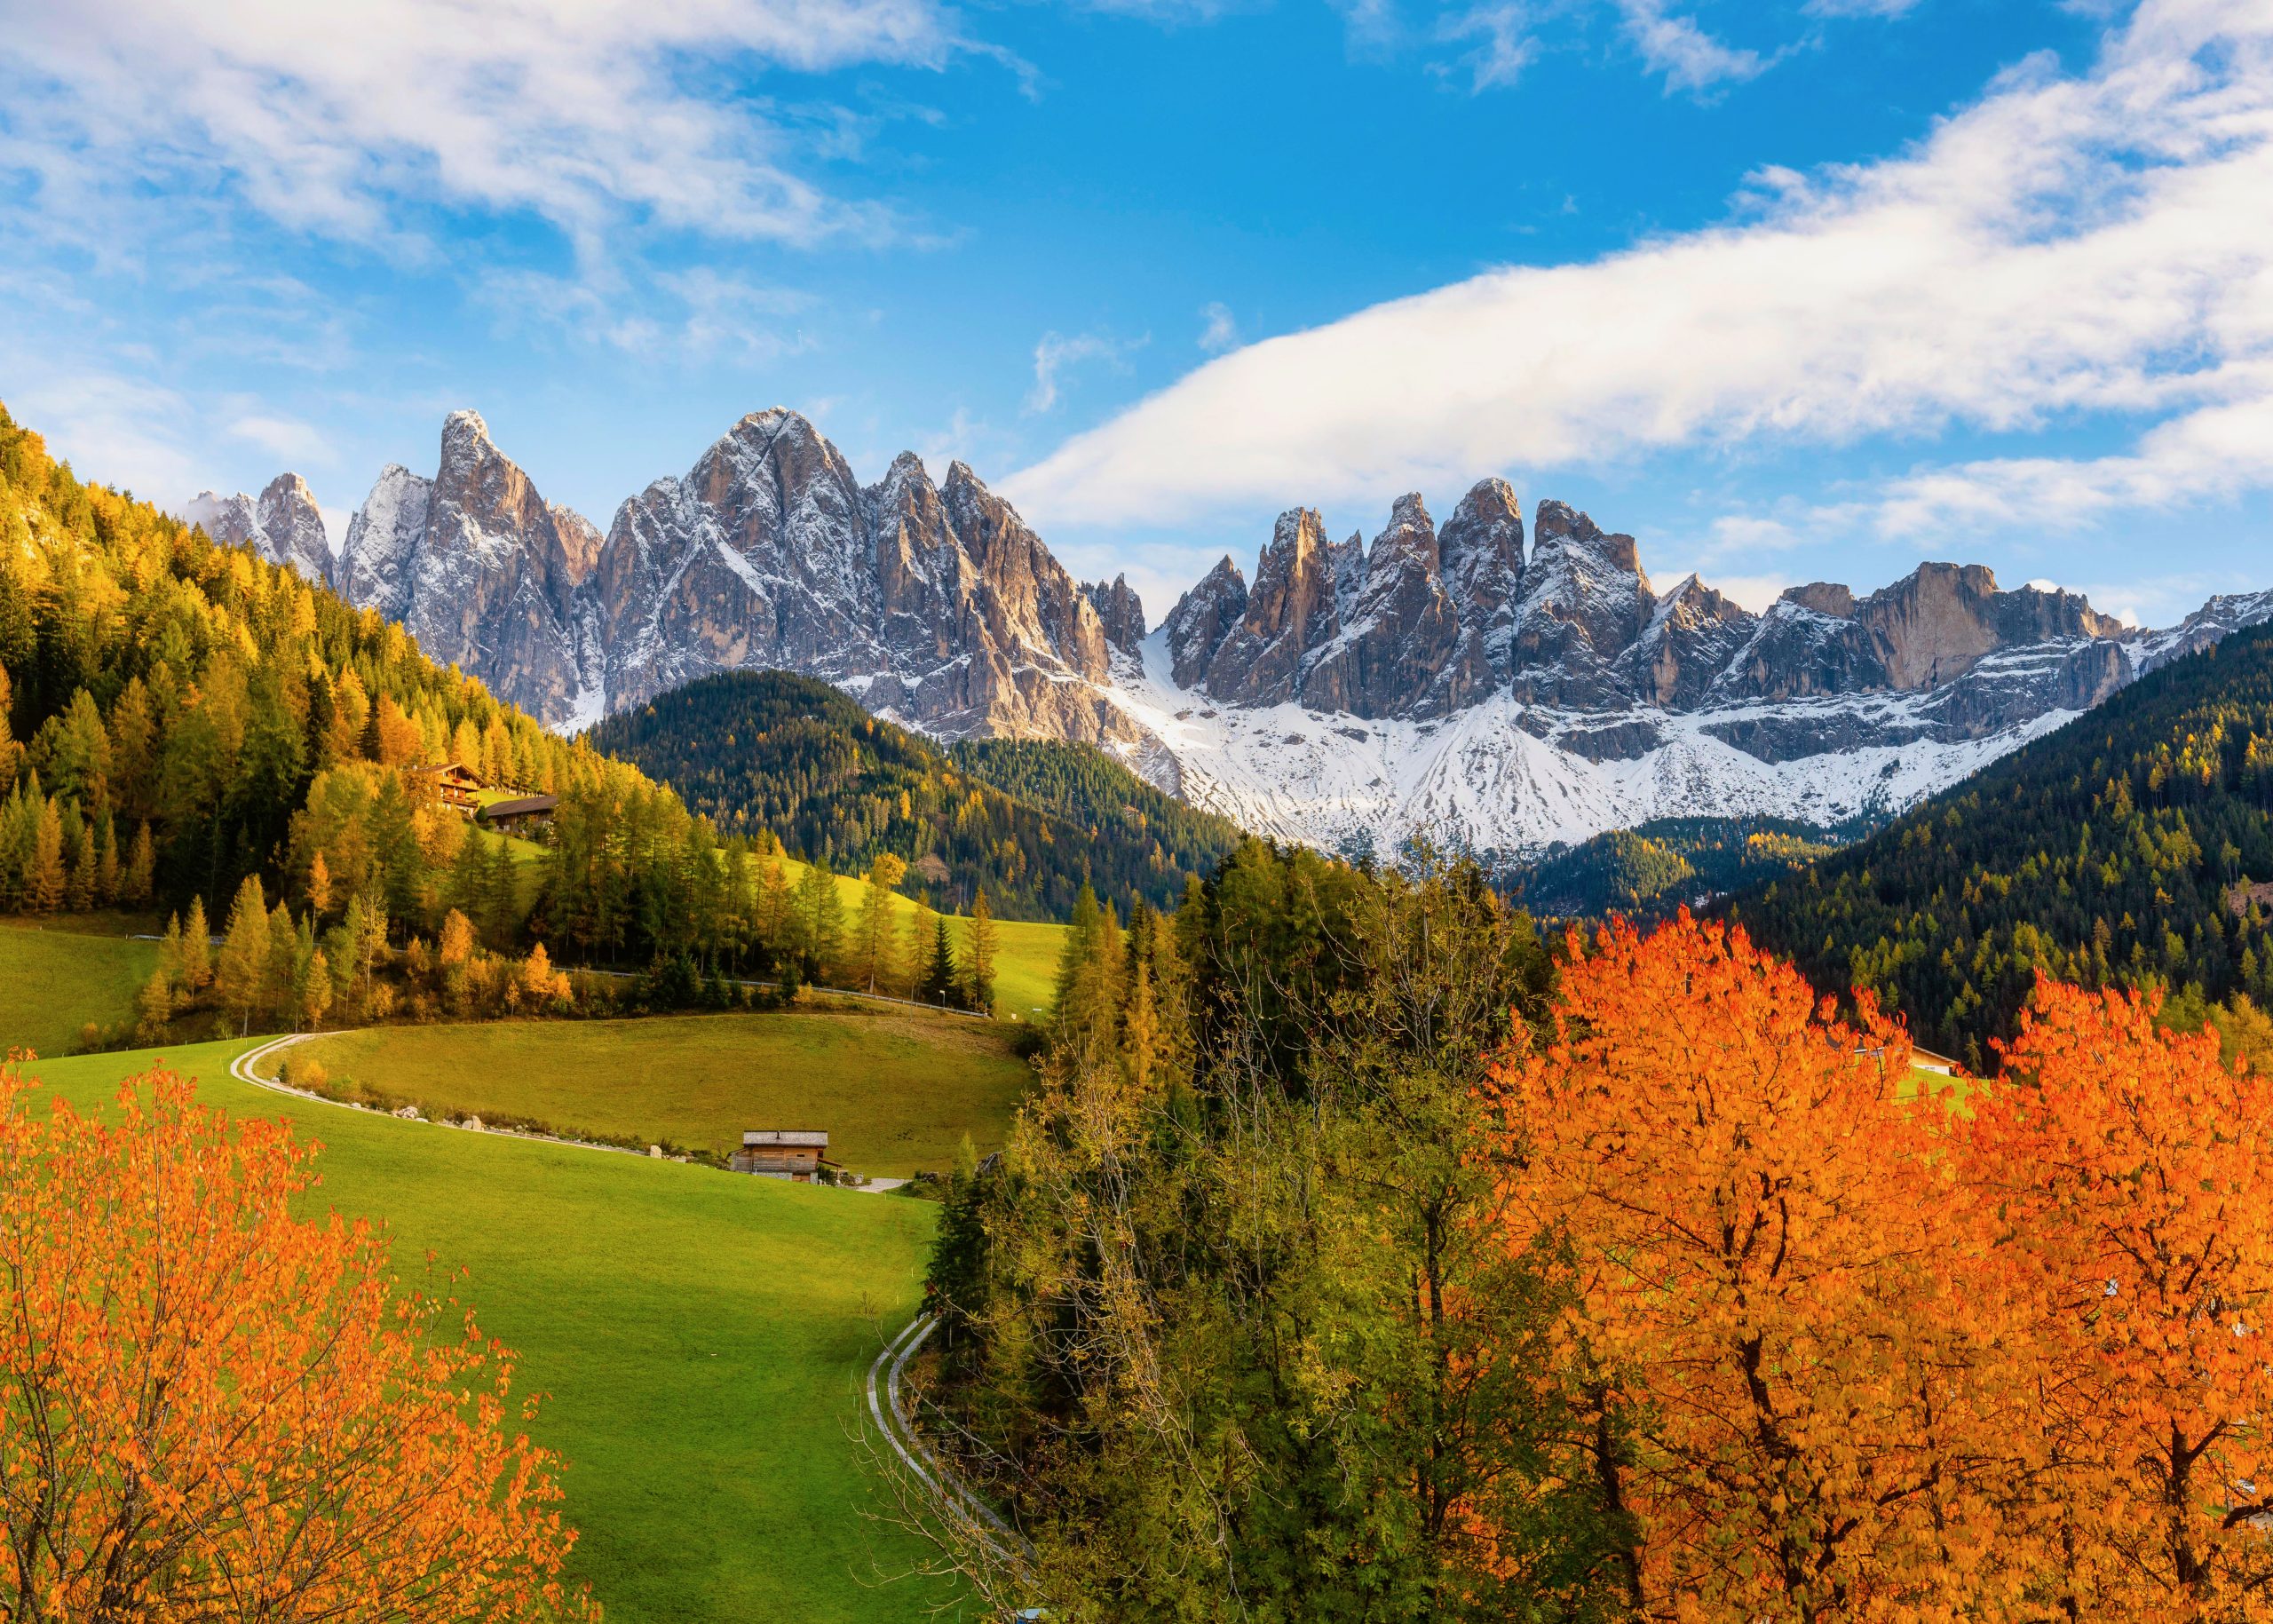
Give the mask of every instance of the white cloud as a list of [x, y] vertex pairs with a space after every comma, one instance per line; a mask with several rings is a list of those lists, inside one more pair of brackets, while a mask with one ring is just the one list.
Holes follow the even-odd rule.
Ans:
[[647, 223], [722, 237], [809, 242], [843, 227], [875, 226], [875, 211], [833, 200], [796, 171], [793, 138], [751, 99], [708, 95], [700, 82], [721, 67], [753, 65], [815, 72], [865, 62], [940, 66], [962, 46], [950, 17], [934, 0], [494, 0], [477, 6], [438, 0], [82, 0], [14, 10], [0, 45], [12, 81], [0, 163], [39, 176], [51, 203], [108, 185], [194, 194], [221, 188], [296, 230], [416, 247], [404, 202], [528, 213], [550, 221], [590, 250], [608, 230]]
[[1200, 310], [1205, 323], [1197, 345], [1202, 351], [1211, 354], [1220, 353], [1237, 347], [1239, 340], [1236, 321], [1229, 307], [1221, 302], [1211, 302]]
[[1034, 384], [1025, 401], [1025, 410], [1032, 415], [1051, 411], [1058, 402], [1060, 375], [1069, 368], [1090, 361], [1100, 361], [1124, 371], [1127, 353], [1145, 345], [1146, 337], [1125, 344], [1104, 333], [1083, 333], [1067, 337], [1053, 332], [1046, 333], [1038, 343], [1034, 353]]
[[1457, 59], [1456, 66], [1468, 71], [1472, 92], [1513, 86], [1539, 55], [1540, 46], [1530, 6], [1522, 0], [1491, 0], [1463, 11], [1447, 13], [1438, 26], [1438, 38], [1453, 44], [1473, 40], [1477, 44]]
[[226, 432], [265, 451], [281, 463], [297, 468], [335, 463], [337, 456], [327, 440], [311, 425], [301, 421], [252, 412], [229, 422]]
[[1769, 65], [1755, 51], [1731, 48], [1706, 32], [1692, 18], [1667, 13], [1661, 0], [1618, 0], [1627, 36], [1642, 54], [1647, 70], [1666, 76], [1667, 91], [1703, 91], [1725, 82], [1739, 82], [1757, 76]]
[[1763, 170], [1737, 219], [1583, 264], [1502, 269], [1231, 353], [1062, 447], [1005, 486], [1039, 523], [1083, 522], [1140, 509], [1156, 520], [1461, 485], [1486, 471], [1523, 472], [1745, 440], [1835, 445], [1873, 437], [2021, 432], [2087, 420], [2150, 424], [2124, 454], [2099, 459], [1983, 460], [1919, 471], [1886, 491], [1850, 498], [1844, 516], [1906, 526], [1935, 513], [2066, 514], [2273, 483], [2273, 14], [2252, 0], [2150, 0], [2108, 37], [2092, 71], [2071, 78], [2037, 59], [2004, 76], [1912, 150], [1877, 162], [1799, 173]]

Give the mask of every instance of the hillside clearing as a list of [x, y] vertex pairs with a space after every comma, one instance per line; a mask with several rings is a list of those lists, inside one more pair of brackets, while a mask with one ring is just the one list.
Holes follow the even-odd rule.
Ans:
[[[309, 1206], [386, 1219], [398, 1271], [414, 1276], [432, 1251], [435, 1285], [474, 1304], [484, 1329], [519, 1352], [519, 1390], [550, 1395], [532, 1432], [567, 1458], [566, 1515], [582, 1532], [572, 1573], [590, 1582], [614, 1624], [676, 1624], [786, 1617], [837, 1624], [915, 1624], [940, 1597], [923, 1582], [875, 1583], [909, 1570], [923, 1553], [863, 1513], [878, 1509], [855, 1438], [860, 1372], [915, 1311], [933, 1213], [931, 1207], [292, 1103], [228, 1079], [227, 1062], [249, 1045], [223, 1042], [176, 1050], [167, 1058], [200, 1080], [202, 1096], [237, 1113], [289, 1117], [324, 1147]], [[107, 1105], [117, 1081], [154, 1061], [140, 1052], [43, 1062], [34, 1068], [53, 1092], [85, 1110]]]
[[350, 1082], [392, 1105], [410, 1101], [432, 1114], [534, 1121], [564, 1133], [669, 1144], [693, 1150], [730, 1153], [746, 1128], [826, 1129], [833, 1161], [875, 1176], [950, 1168], [966, 1130], [982, 1152], [1000, 1146], [1033, 1073], [1012, 1052], [1003, 1026], [919, 1011], [842, 1005], [834, 1009], [596, 1021], [508, 1022], [368, 1029], [312, 1039], [292, 1053], [321, 1063], [335, 1093]]
[[20, 1044], [44, 1055], [61, 1053], [77, 1046], [83, 1026], [108, 1028], [133, 1022], [135, 994], [156, 967], [157, 945], [121, 936], [83, 933], [62, 924], [11, 919], [0, 923], [0, 1052]]

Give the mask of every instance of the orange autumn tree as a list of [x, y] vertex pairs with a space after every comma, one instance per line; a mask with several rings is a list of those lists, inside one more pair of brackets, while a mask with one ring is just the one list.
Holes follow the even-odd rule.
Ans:
[[1976, 1181], [2001, 1205], [2009, 1231], [2002, 1251], [2022, 1263], [2030, 1291], [2021, 1332], [2041, 1358], [2040, 1425], [2059, 1477], [2042, 1518], [2050, 1596], [2067, 1617], [2136, 1620], [2250, 1620], [2273, 1617], [2273, 1539], [2265, 1525], [2273, 1503], [2273, 1094], [2262, 1076], [2221, 1064], [2217, 1034], [2176, 1035], [2156, 1026], [2158, 1001], [2039, 981], [2020, 1036], [2004, 1050], [2004, 1081], [1976, 1105], [1973, 1138]]
[[162, 1068], [123, 1087], [114, 1128], [59, 1105], [35, 1114], [19, 1063], [0, 1066], [0, 1616], [20, 1623], [102, 1620], [487, 1624], [509, 1620], [598, 1617], [595, 1606], [558, 1577], [574, 1535], [561, 1523], [552, 1459], [512, 1428], [510, 1355], [478, 1334], [469, 1315], [452, 1335], [447, 1303], [393, 1289], [384, 1239], [363, 1223], [296, 1219], [289, 1204], [309, 1184], [312, 1149], [267, 1121], [235, 1121], [196, 1102], [192, 1085]]
[[1960, 1170], [1937, 1103], [1899, 1101], [1909, 1043], [1865, 1009], [1859, 1027], [1841, 1023], [1790, 967], [1754, 950], [1744, 935], [1683, 915], [1647, 939], [1618, 923], [1587, 949], [1573, 932], [1552, 1042], [1511, 1057], [1498, 1074], [1504, 1243], [1526, 1249], [1546, 1236], [1568, 1262], [1560, 1358], [1570, 1386], [1604, 1407], [1595, 1457], [1568, 1470], [1630, 1516], [1629, 1602], [1639, 1617], [1688, 1620], [1959, 1618], [2020, 1583], [1999, 1568], [1998, 1505], [2024, 1465], [2000, 1398], [2016, 1384], [1987, 1379], [2000, 1346], [1979, 1279], [1988, 1233], [1955, 1188]]

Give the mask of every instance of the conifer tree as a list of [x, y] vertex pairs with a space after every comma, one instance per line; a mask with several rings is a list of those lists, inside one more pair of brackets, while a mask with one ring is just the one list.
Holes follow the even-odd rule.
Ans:
[[994, 978], [998, 947], [998, 935], [986, 888], [982, 885], [978, 891], [965, 931], [965, 949], [962, 968], [962, 981], [970, 1007], [991, 1014], [994, 1006]]
[[869, 992], [890, 989], [894, 986], [897, 955], [892, 927], [892, 899], [895, 888], [907, 871], [904, 862], [891, 852], [878, 852], [871, 863], [860, 908], [856, 950], [856, 971]]
[[180, 938], [178, 986], [193, 995], [205, 988], [213, 978], [210, 931], [202, 896], [193, 896], [189, 913], [183, 923]]
[[249, 1033], [252, 1017], [262, 1010], [267, 995], [270, 941], [269, 917], [258, 875], [246, 875], [234, 902], [215, 970], [217, 991], [225, 1009], [239, 1018], [241, 1036]]
[[45, 798], [41, 811], [25, 887], [27, 907], [36, 915], [54, 912], [64, 900], [67, 881], [63, 860], [63, 835], [59, 811], [53, 797]]
[[120, 891], [120, 901], [130, 907], [145, 907], [152, 899], [154, 879], [154, 852], [149, 822], [146, 820], [139, 823], [122, 878]]
[[322, 852], [320, 848], [313, 855], [310, 863], [307, 891], [310, 907], [313, 915], [319, 919], [330, 911], [332, 883], [329, 869]]
[[924, 972], [916, 994], [923, 1002], [944, 1007], [960, 1002], [960, 990], [956, 984], [952, 948], [944, 918], [934, 914], [931, 918], [932, 938], [928, 948]]
[[137, 995], [137, 1040], [145, 1047], [153, 1046], [161, 1041], [172, 1011], [172, 991], [163, 963], [152, 973]]

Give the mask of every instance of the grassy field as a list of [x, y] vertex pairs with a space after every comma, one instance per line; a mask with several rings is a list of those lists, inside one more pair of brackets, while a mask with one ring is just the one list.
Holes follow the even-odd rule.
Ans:
[[23, 1044], [44, 1055], [59, 1054], [75, 1046], [85, 1024], [106, 1027], [133, 1020], [135, 994], [156, 966], [157, 944], [115, 935], [81, 934], [61, 921], [41, 924], [19, 918], [0, 923], [0, 1050]]
[[1028, 1066], [1010, 1053], [1006, 1029], [963, 1018], [849, 1003], [834, 1010], [382, 1028], [325, 1035], [290, 1052], [321, 1061], [336, 1088], [346, 1079], [390, 1098], [453, 1114], [537, 1120], [558, 1130], [729, 1152], [749, 1127], [823, 1129], [831, 1134], [831, 1158], [864, 1174], [897, 1176], [951, 1168], [964, 1131], [983, 1153], [1002, 1144], [1014, 1106], [1032, 1079]]
[[[1001, 1014], [1030, 1022], [1052, 1004], [1057, 970], [1066, 927], [1057, 923], [998, 920], [997, 1002]], [[840, 875], [835, 876], [848, 922], [857, 919], [868, 890], [864, 879]], [[895, 922], [903, 923], [916, 907], [913, 899], [895, 893], [892, 899]], [[793, 885], [808, 866], [792, 859], [785, 860], [785, 871]], [[949, 915], [951, 939], [960, 950], [962, 939], [959, 915]]]
[[[244, 1044], [211, 1044], [173, 1052], [170, 1063], [202, 1078], [204, 1096], [238, 1113], [290, 1116], [324, 1147], [313, 1206], [385, 1218], [400, 1270], [415, 1272], [431, 1248], [443, 1281], [463, 1266], [455, 1294], [476, 1305], [484, 1328], [519, 1351], [521, 1387], [550, 1395], [534, 1433], [568, 1459], [566, 1515], [582, 1533], [573, 1564], [617, 1624], [794, 1619], [840, 1624], [915, 1624], [940, 1597], [930, 1580], [878, 1581], [907, 1572], [922, 1553], [863, 1512], [879, 1509], [853, 1439], [859, 1375], [915, 1307], [934, 1208], [926, 1203], [744, 1178], [690, 1166], [487, 1136], [284, 1100], [227, 1079], [226, 1064]], [[117, 1080], [147, 1066], [151, 1057], [131, 1053], [44, 1062], [35, 1068], [53, 1091], [83, 1107], [107, 1101]]]

